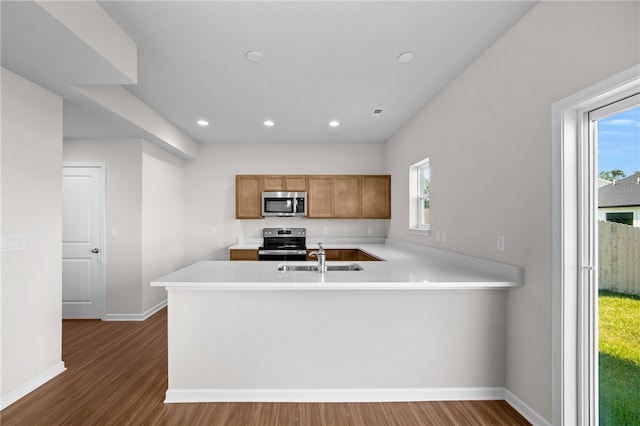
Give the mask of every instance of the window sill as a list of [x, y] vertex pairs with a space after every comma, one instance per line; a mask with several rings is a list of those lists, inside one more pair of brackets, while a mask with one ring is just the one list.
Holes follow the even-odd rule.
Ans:
[[428, 237], [431, 234], [430, 229], [424, 228], [408, 228], [407, 230], [408, 234], [413, 235]]

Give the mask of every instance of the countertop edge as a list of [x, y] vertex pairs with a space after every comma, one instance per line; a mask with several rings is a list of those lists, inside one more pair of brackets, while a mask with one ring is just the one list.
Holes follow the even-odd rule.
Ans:
[[258, 283], [246, 282], [203, 282], [199, 283], [187, 282], [151, 282], [151, 286], [158, 287], [164, 287], [168, 290], [176, 290], [180, 291], [195, 290], [240, 291], [337, 291], [369, 290], [376, 291], [419, 290], [496, 290], [522, 287], [523, 283], [513, 282], [449, 282], [427, 283], [392, 282], [361, 283], [345, 282], [319, 283], [294, 283], [262, 282]]

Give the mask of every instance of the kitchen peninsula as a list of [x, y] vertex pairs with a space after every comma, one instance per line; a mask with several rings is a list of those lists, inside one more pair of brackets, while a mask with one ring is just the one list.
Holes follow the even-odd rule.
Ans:
[[[265, 401], [377, 401], [504, 398], [506, 289], [522, 286], [522, 270], [518, 267], [405, 243], [388, 241], [384, 244], [365, 244], [349, 245], [386, 261], [361, 263], [362, 271], [330, 271], [326, 273], [277, 270], [281, 262], [259, 262], [201, 261], [156, 280], [151, 285], [166, 287], [168, 293], [169, 381], [165, 402]], [[302, 262], [283, 262], [287, 264], [306, 264]]]

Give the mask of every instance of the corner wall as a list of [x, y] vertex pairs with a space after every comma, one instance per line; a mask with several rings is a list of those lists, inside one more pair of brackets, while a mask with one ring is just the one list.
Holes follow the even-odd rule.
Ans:
[[64, 364], [61, 359], [62, 265], [62, 98], [7, 70], [1, 68], [1, 180], [2, 196], [1, 237], [24, 236], [25, 245], [19, 250], [2, 250], [1, 269], [2, 282], [0, 287], [1, 361], [0, 370], [1, 408], [5, 407], [64, 370]]
[[172, 154], [144, 140], [142, 147], [142, 286], [142, 313], [148, 312], [167, 300], [167, 293], [164, 288], [152, 287], [148, 284], [153, 280], [185, 266], [183, 262], [184, 256], [184, 201], [183, 197], [184, 187], [184, 169], [183, 160]]
[[[388, 143], [386, 152], [392, 184], [394, 216], [390, 225], [389, 237], [523, 266], [526, 284], [522, 288], [509, 290], [507, 299], [506, 374], [505, 387], [537, 413], [550, 421], [552, 416], [551, 383], [552, 302], [551, 297], [551, 106], [554, 102], [632, 66], [640, 63], [640, 11], [638, 2], [542, 2], [537, 5], [394, 136]], [[408, 236], [408, 166], [426, 157], [430, 157], [432, 185], [431, 202], [432, 236], [425, 238]], [[496, 250], [496, 235], [506, 236], [506, 249], [503, 253]], [[446, 230], [448, 237], [446, 243], [434, 241], [435, 230]]]

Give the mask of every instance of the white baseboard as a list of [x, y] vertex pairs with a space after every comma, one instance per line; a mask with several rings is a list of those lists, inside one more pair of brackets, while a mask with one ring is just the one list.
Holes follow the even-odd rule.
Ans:
[[157, 312], [167, 306], [167, 300], [165, 300], [151, 308], [145, 312], [138, 314], [105, 314], [104, 321], [144, 321]]
[[245, 402], [388, 402], [421, 401], [468, 400], [485, 400], [504, 399], [504, 388], [434, 388], [412, 389], [399, 388], [401, 389], [173, 389], [167, 389], [165, 403]]
[[504, 389], [504, 400], [508, 403], [526, 419], [535, 426], [547, 426], [551, 424], [525, 403], [517, 397], [507, 389]]
[[61, 361], [44, 372], [33, 378], [0, 398], [0, 410], [4, 409], [34, 390], [66, 370], [65, 363]]

